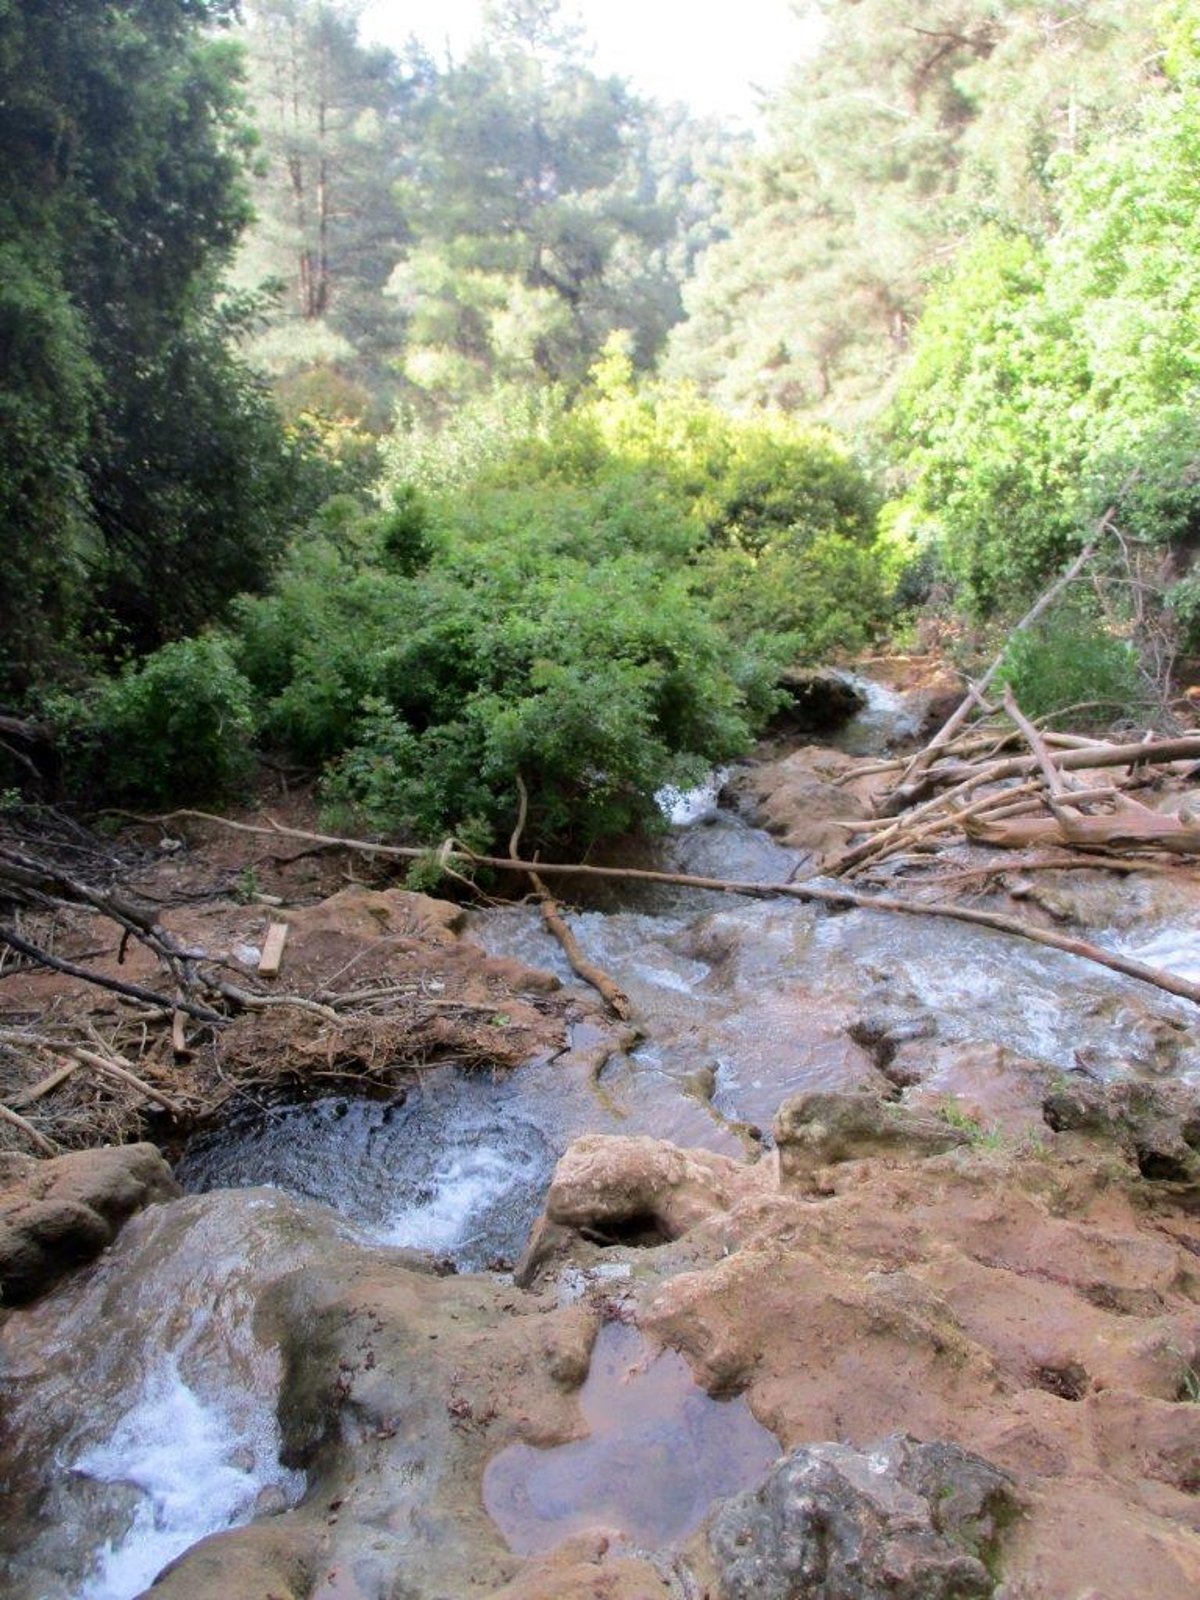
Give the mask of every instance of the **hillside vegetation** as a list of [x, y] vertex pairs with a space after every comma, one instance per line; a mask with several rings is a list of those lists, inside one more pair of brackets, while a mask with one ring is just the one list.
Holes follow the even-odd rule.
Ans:
[[[1040, 714], [1075, 698], [1166, 705], [1174, 653], [1200, 645], [1200, 429], [1200, 37], [1188, 9], [937, 1], [916, 25], [896, 0], [827, 0], [824, 43], [768, 108], [767, 133], [754, 144], [592, 71], [581, 32], [560, 0], [502, 0], [463, 61], [441, 61], [416, 40], [400, 58], [361, 42], [351, 10], [316, 0], [151, 0], [73, 7], [72, 21], [0, 0], [2, 280], [0, 710], [53, 725], [67, 794], [143, 804], [238, 795], [262, 750], [317, 777], [324, 805], [347, 823], [420, 841], [504, 842], [524, 782], [533, 841], [584, 844], [655, 822], [654, 792], [745, 751], [775, 704], [781, 671], [920, 632], [923, 609], [968, 650], [980, 626], [1001, 632], [1111, 511], [1103, 550], [1043, 631], [1018, 642], [1007, 675]], [[19, 741], [0, 748], [0, 788], [32, 781]]]

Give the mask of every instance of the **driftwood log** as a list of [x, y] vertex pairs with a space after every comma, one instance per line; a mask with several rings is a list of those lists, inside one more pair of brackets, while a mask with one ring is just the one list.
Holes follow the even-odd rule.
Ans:
[[[1200, 1005], [1200, 985], [1084, 941], [1022, 923], [1018, 918], [967, 906], [917, 900], [894, 895], [868, 894], [811, 882], [772, 883], [714, 878], [636, 868], [616, 868], [574, 863], [550, 863], [480, 855], [461, 846], [454, 848], [443, 847], [448, 857], [467, 865], [548, 878], [656, 883], [756, 897], [786, 897], [809, 903], [958, 921], [985, 927], [1074, 955]], [[210, 813], [184, 809], [160, 816], [133, 819], [153, 823], [194, 819], [252, 834], [281, 836], [358, 851], [382, 859], [413, 860], [426, 858], [429, 852], [412, 847], [395, 846], [289, 828], [269, 819], [264, 825], [232, 822]]]
[[[573, 971], [598, 992], [615, 1015], [628, 1022], [632, 1014], [632, 1006], [628, 996], [608, 973], [588, 958], [577, 938], [564, 919], [556, 901], [535, 868], [524, 868], [538, 899], [543, 920], [548, 930], [561, 946]], [[522, 776], [517, 774], [518, 816], [509, 844], [509, 861], [519, 862], [519, 848], [528, 813], [528, 791]]]
[[886, 809], [882, 814], [895, 814], [911, 803], [910, 794], [923, 799], [922, 781], [924, 774], [939, 753], [969, 720], [976, 709], [988, 709], [982, 695], [1000, 671], [1012, 637], [1029, 628], [1044, 615], [1060, 594], [1081, 575], [1100, 549], [1108, 533], [1114, 526], [1120, 503], [1140, 474], [1135, 470], [1121, 487], [1113, 504], [1109, 506], [1096, 524], [1091, 537], [1068, 568], [1047, 587], [1012, 630], [1004, 650], [993, 661], [978, 681], [969, 685], [963, 701], [931, 741], [910, 760], [903, 772], [897, 789], [884, 803]]

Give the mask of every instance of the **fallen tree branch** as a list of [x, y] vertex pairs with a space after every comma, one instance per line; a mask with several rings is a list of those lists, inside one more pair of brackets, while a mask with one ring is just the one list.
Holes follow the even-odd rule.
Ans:
[[28, 1089], [19, 1094], [13, 1101], [14, 1108], [24, 1107], [35, 1103], [58, 1088], [79, 1070], [80, 1063], [76, 1061], [69, 1061]]
[[1072, 816], [1068, 813], [999, 823], [985, 818], [968, 818], [963, 825], [967, 837], [975, 843], [1005, 849], [1024, 849], [1056, 844], [1101, 851], [1140, 848], [1185, 855], [1200, 855], [1200, 824], [1183, 822], [1177, 817], [1140, 808], [1110, 816]]
[[576, 974], [599, 992], [611, 1009], [620, 1019], [627, 1021], [631, 1018], [633, 1009], [629, 998], [610, 975], [587, 958], [575, 935], [563, 919], [556, 902], [536, 871], [530, 871], [529, 878], [539, 898], [541, 913], [548, 929], [559, 942]]
[[1136, 469], [1121, 486], [1114, 501], [1106, 510], [1096, 525], [1090, 539], [1067, 569], [1048, 586], [1010, 632], [1003, 651], [996, 657], [981, 678], [969, 686], [968, 691], [958, 708], [927, 745], [913, 757], [903, 772], [896, 790], [887, 803], [890, 809], [901, 792], [913, 785], [931, 764], [939, 752], [956, 734], [982, 700], [983, 693], [1000, 670], [1013, 637], [1032, 626], [1045, 612], [1063, 590], [1076, 579], [1092, 559], [1115, 520], [1120, 501], [1139, 475]]
[[[936, 902], [917, 902], [891, 896], [870, 895], [810, 883], [774, 883], [710, 878], [638, 868], [616, 868], [582, 864], [530, 862], [508, 857], [483, 856], [463, 850], [454, 853], [475, 865], [548, 877], [653, 883], [758, 897], [782, 896], [816, 904], [955, 920], [990, 928], [1082, 958], [1200, 1005], [1200, 985], [1099, 947], [1046, 930], [1033, 928], [1002, 914]], [[426, 856], [426, 851], [308, 833], [272, 823], [270, 827], [230, 822], [232, 829], [254, 833], [276, 833], [338, 844], [347, 849], [404, 859]], [[221, 825], [223, 820], [208, 813], [187, 813]], [[166, 820], [161, 818], [140, 818], [144, 821]], [[1076, 752], [1067, 752], [1064, 763]]]
[[[575, 973], [599, 993], [611, 1009], [621, 1020], [628, 1021], [633, 1013], [630, 999], [611, 976], [587, 957], [573, 932], [565, 921], [557, 904], [543, 880], [531, 867], [527, 874], [538, 898], [542, 916], [548, 930], [559, 943]], [[528, 792], [522, 777], [518, 773], [517, 782], [519, 800], [517, 820], [509, 842], [509, 860], [516, 861], [528, 811]]]
[[72, 1056], [82, 1064], [135, 1090], [168, 1111], [172, 1116], [178, 1119], [185, 1115], [179, 1103], [135, 1074], [127, 1062], [116, 1060], [78, 1045], [66, 1043], [51, 1045], [58, 1053]]
[[177, 1118], [183, 1116], [183, 1109], [178, 1102], [140, 1077], [127, 1060], [108, 1049], [92, 1049], [67, 1039], [62, 1039], [21, 1029], [0, 1028], [0, 1044], [16, 1050], [32, 1050], [58, 1058], [65, 1057], [76, 1065], [62, 1068], [29, 1091], [23, 1098], [24, 1104], [39, 1098], [64, 1081], [80, 1066], [88, 1067], [119, 1082], [158, 1104]]
[[110, 977], [52, 955], [26, 940], [9, 926], [0, 925], [0, 942], [44, 967], [121, 995], [171, 1011], [177, 1008], [185, 1011], [196, 1020], [214, 1025], [223, 1025], [228, 1020], [219, 1013], [182, 995], [174, 999], [143, 987]]
[[[1155, 741], [1119, 744], [1099, 743], [1066, 749], [1053, 760], [1060, 771], [1096, 769], [1118, 766], [1163, 765], [1174, 762], [1200, 760], [1200, 735], [1193, 734]], [[1024, 776], [1038, 768], [1037, 758], [1031, 755], [1001, 758], [987, 767], [988, 781], [1001, 781], [1010, 777]], [[983, 770], [966, 761], [949, 761], [930, 770], [929, 778], [938, 784], [954, 785], [964, 781]]]
[[23, 1117], [4, 1104], [0, 1104], [0, 1121], [19, 1129], [43, 1155], [53, 1157], [62, 1153], [61, 1147], [45, 1136]]

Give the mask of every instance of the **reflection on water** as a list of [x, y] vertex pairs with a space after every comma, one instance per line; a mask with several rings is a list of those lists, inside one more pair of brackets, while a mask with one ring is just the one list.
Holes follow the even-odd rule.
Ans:
[[580, 1401], [590, 1431], [587, 1438], [545, 1450], [518, 1443], [494, 1456], [484, 1475], [486, 1508], [516, 1554], [528, 1555], [548, 1550], [567, 1537], [590, 1527], [611, 1530], [652, 1549], [679, 1543], [699, 1526], [714, 1501], [759, 1484], [780, 1452], [776, 1439], [754, 1419], [744, 1399], [714, 1401], [695, 1383], [685, 1359], [670, 1349], [653, 1358], [637, 1329], [612, 1322], [600, 1331]]
[[268, 1184], [328, 1205], [361, 1225], [374, 1242], [429, 1250], [450, 1257], [464, 1270], [480, 1269], [497, 1257], [513, 1258], [523, 1245], [560, 1151], [539, 1127], [523, 1116], [509, 1089], [486, 1073], [466, 1073], [447, 1068], [429, 1074], [401, 1096], [387, 1102], [335, 1097], [254, 1115], [193, 1141], [176, 1170], [180, 1183], [189, 1191]]

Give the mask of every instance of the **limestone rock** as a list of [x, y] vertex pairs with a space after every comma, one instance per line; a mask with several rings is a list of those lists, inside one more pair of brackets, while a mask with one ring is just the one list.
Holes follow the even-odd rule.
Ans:
[[708, 1539], [718, 1572], [722, 1600], [953, 1600], [990, 1600], [997, 1590], [991, 1571], [1003, 1528], [1018, 1511], [1011, 1479], [982, 1458], [945, 1442], [921, 1444], [899, 1433], [862, 1452], [833, 1442], [796, 1450], [777, 1467], [763, 1488], [731, 1499], [714, 1518]]
[[1200, 1184], [1200, 1093], [1187, 1086], [1129, 1080], [1104, 1087], [1084, 1076], [1074, 1076], [1057, 1084], [1043, 1099], [1043, 1118], [1054, 1131], [1080, 1133], [1114, 1140], [1147, 1179], [1192, 1185]]
[[805, 1180], [820, 1167], [870, 1157], [919, 1158], [938, 1154], [969, 1143], [968, 1134], [933, 1115], [913, 1110], [871, 1094], [817, 1092], [798, 1095], [784, 1102], [776, 1116], [774, 1129], [782, 1180]]
[[74, 1152], [12, 1171], [12, 1183], [0, 1193], [0, 1299], [12, 1303], [34, 1299], [67, 1271], [95, 1257], [113, 1240], [124, 1221], [147, 1205], [177, 1196], [180, 1192], [165, 1161], [154, 1146], [149, 1143]]
[[699, 1223], [729, 1208], [733, 1195], [744, 1180], [745, 1167], [727, 1157], [687, 1150], [647, 1137], [588, 1136], [575, 1141], [560, 1160], [546, 1198], [545, 1215], [551, 1224], [623, 1242], [666, 1242], [681, 1236]]
[[155, 1600], [195, 1600], [196, 1596], [210, 1593], [266, 1597], [270, 1600], [307, 1600], [320, 1574], [321, 1540], [315, 1532], [294, 1526], [294, 1518], [285, 1517], [226, 1533], [212, 1535], [193, 1546], [185, 1555], [166, 1567], [147, 1592]]
[[841, 851], [851, 834], [844, 824], [870, 815], [865, 799], [839, 781], [853, 772], [854, 760], [837, 751], [818, 746], [804, 747], [775, 762], [763, 763], [737, 775], [728, 787], [744, 806], [752, 823], [764, 828], [788, 847], [818, 856]]

